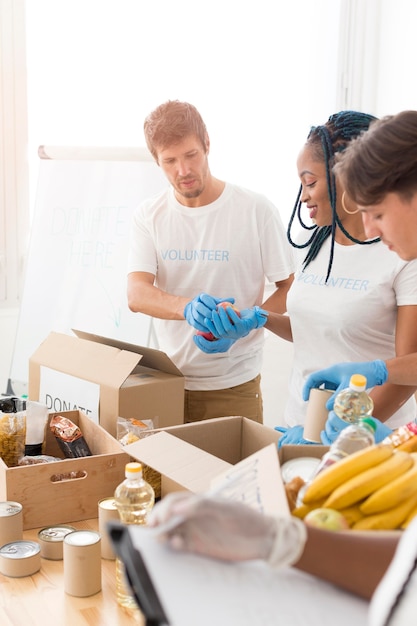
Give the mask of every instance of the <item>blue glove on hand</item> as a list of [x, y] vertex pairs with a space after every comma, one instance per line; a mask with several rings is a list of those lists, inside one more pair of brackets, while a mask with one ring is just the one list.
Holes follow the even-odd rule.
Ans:
[[[330, 446], [335, 440], [343, 429], [351, 424], [339, 418], [334, 411], [330, 411], [328, 418], [325, 425], [325, 429], [321, 433], [321, 440], [324, 445]], [[369, 419], [373, 420], [376, 426], [376, 430], [374, 434], [375, 442], [379, 443], [387, 436], [392, 433], [392, 430], [382, 422], [373, 417]]]
[[350, 425], [349, 423], [339, 418], [334, 411], [330, 411], [324, 429], [321, 433], [321, 440], [324, 445], [330, 446], [335, 440], [343, 429]]
[[184, 309], [184, 316], [188, 323], [195, 328], [203, 332], [207, 332], [209, 330], [205, 323], [205, 318], [211, 318], [212, 311], [216, 309], [218, 303], [226, 301], [229, 302], [234, 303], [234, 298], [228, 298], [224, 299], [212, 297], [209, 294], [201, 293], [187, 304]]
[[211, 312], [211, 318], [205, 319], [205, 324], [215, 337], [225, 338], [237, 340], [249, 334], [252, 330], [263, 327], [267, 320], [269, 313], [258, 306], [241, 310], [239, 315], [230, 307], [225, 308], [221, 307]]
[[303, 439], [304, 429], [303, 425], [298, 425], [289, 428], [283, 427], [275, 427], [274, 429], [279, 432], [283, 433], [283, 434], [278, 441], [278, 450], [283, 445], [293, 445], [310, 444], [315, 445], [313, 442]]
[[329, 411], [333, 409], [335, 397], [339, 391], [349, 386], [350, 379], [353, 374], [361, 374], [365, 376], [367, 380], [367, 389], [387, 382], [388, 374], [385, 363], [381, 360], [373, 360], [375, 361], [356, 363], [340, 363], [319, 371], [315, 372], [308, 377], [304, 385], [302, 394], [305, 401], [308, 401], [311, 388], [318, 388], [324, 384], [326, 388], [336, 390], [326, 403], [326, 407]]
[[235, 340], [229, 339], [224, 338], [212, 341], [206, 339], [200, 335], [194, 335], [193, 338], [194, 342], [198, 348], [207, 354], [223, 353], [228, 351], [235, 342]]

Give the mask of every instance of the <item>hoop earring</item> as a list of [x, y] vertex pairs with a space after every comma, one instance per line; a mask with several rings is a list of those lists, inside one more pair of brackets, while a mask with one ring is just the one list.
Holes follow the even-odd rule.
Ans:
[[345, 196], [346, 192], [344, 191], [341, 198], [341, 203], [344, 211], [348, 214], [353, 215], [358, 213], [359, 212], [359, 208], [353, 211], [351, 211], [346, 208], [345, 201]]

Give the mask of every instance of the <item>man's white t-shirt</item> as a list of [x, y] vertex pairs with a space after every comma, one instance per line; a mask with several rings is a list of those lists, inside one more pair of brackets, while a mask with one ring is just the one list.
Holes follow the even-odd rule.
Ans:
[[[286, 279], [295, 269], [293, 250], [287, 240], [285, 230], [277, 208], [264, 196], [231, 184], [226, 184], [223, 193], [216, 201], [206, 206], [191, 208], [181, 205], [176, 199], [172, 188], [142, 203], [134, 212], [128, 266], [128, 272], [147, 272], [156, 276], [155, 285], [164, 291], [191, 299], [203, 292], [218, 298], [234, 297], [236, 306], [242, 309], [262, 304], [266, 278], [271, 284]], [[264, 333], [261, 329], [236, 342], [227, 353], [207, 354], [197, 348], [192, 339], [195, 330], [187, 322], [156, 319], [155, 323], [161, 350], [167, 353], [185, 377], [185, 388], [192, 390], [224, 389], [247, 382], [257, 376], [261, 370]]]
[[[304, 423], [307, 403], [302, 400], [301, 391], [307, 376], [314, 371], [345, 361], [356, 362], [378, 359], [386, 360], [395, 356], [395, 328], [398, 305], [417, 305], [417, 261], [404, 262], [382, 242], [365, 245], [342, 245], [335, 243], [333, 266], [326, 286], [325, 282], [330, 252], [330, 237], [323, 245], [317, 257], [303, 272], [301, 268], [307, 249], [297, 250], [298, 269], [287, 297], [287, 308], [291, 321], [294, 351], [294, 358], [289, 387], [289, 396], [285, 412], [286, 423], [291, 426]], [[392, 429], [415, 419], [415, 401], [413, 396], [386, 422]]]

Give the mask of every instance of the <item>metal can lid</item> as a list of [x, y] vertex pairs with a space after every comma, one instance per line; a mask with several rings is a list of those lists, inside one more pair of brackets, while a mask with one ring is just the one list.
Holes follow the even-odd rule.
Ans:
[[76, 546], [83, 546], [92, 545], [100, 541], [101, 538], [99, 533], [95, 531], [89, 530], [77, 530], [68, 534], [64, 538], [64, 542], [71, 545]]
[[98, 504], [100, 508], [107, 510], [117, 510], [117, 508], [115, 500], [113, 496], [100, 500]]
[[2, 517], [6, 517], [15, 515], [21, 512], [22, 510], [22, 506], [20, 503], [13, 501], [3, 501], [1, 502], [0, 503], [0, 516]]
[[68, 525], [56, 525], [54, 526], [46, 527], [40, 530], [37, 537], [41, 540], [49, 542], [62, 542], [64, 538], [67, 534], [76, 530], [75, 527]]
[[11, 559], [21, 559], [28, 558], [40, 553], [40, 546], [37, 542], [24, 540], [20, 540], [11, 542], [1, 546], [0, 551], [0, 556]]

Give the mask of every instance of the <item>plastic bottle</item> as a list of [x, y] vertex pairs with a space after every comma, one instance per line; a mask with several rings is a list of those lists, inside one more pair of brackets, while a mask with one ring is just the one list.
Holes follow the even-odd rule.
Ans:
[[[147, 522], [147, 517], [153, 506], [155, 501], [155, 495], [154, 490], [151, 485], [144, 480], [142, 474], [142, 466], [140, 463], [132, 462], [126, 464], [125, 471], [125, 479], [116, 489], [114, 495], [115, 504], [121, 521], [126, 524], [134, 524], [145, 525]], [[117, 602], [122, 606], [129, 609], [137, 610], [138, 607], [134, 597], [130, 591], [129, 585], [126, 578], [125, 568], [123, 562], [118, 558], [116, 558], [116, 592]]]
[[334, 401], [334, 411], [339, 418], [350, 423], [356, 423], [359, 419], [371, 416], [373, 411], [374, 405], [372, 400], [366, 392], [366, 377], [360, 374], [356, 374], [351, 376], [349, 387], [339, 392]]
[[375, 440], [374, 434], [376, 430], [376, 424], [372, 419], [364, 418], [355, 423], [351, 424], [342, 430], [330, 447], [329, 451], [323, 456], [321, 461], [316, 470], [315, 475], [330, 465], [357, 451], [374, 444]]
[[375, 439], [374, 434], [376, 430], [376, 424], [372, 419], [364, 418], [355, 423], [351, 424], [342, 430], [329, 449], [323, 456], [321, 460], [310, 479], [301, 487], [297, 496], [296, 506], [300, 506], [303, 502], [303, 496], [309, 485], [320, 472], [334, 463], [355, 452], [375, 443]]

